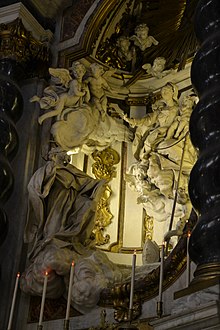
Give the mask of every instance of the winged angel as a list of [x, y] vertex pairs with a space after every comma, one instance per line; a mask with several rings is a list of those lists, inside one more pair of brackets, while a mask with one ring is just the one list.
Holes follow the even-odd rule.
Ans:
[[[51, 80], [52, 84], [44, 90], [44, 96], [41, 98], [34, 96], [31, 100], [31, 102], [38, 101], [40, 104], [41, 109], [48, 109], [52, 108], [54, 109], [40, 116], [38, 120], [39, 124], [42, 124], [44, 120], [56, 116], [60, 119], [64, 118], [64, 115], [69, 111], [64, 111], [64, 109], [69, 109], [75, 108], [83, 104], [84, 100], [88, 102], [90, 96], [89, 93], [89, 89], [83, 84], [82, 79], [86, 71], [85, 67], [79, 62], [75, 62], [70, 69], [70, 71], [65, 68], [49, 68], [49, 72], [51, 76]], [[74, 79], [71, 75], [70, 72], [74, 75]]]
[[[83, 152], [90, 153], [97, 149], [100, 150], [104, 149], [108, 146], [117, 141], [123, 141], [128, 142], [132, 140], [133, 134], [119, 119], [113, 118], [108, 115], [106, 110], [102, 111], [101, 105], [104, 98], [107, 109], [108, 107], [107, 97], [105, 91], [113, 92], [106, 79], [105, 80], [106, 73], [103, 73], [101, 79], [98, 76], [99, 81], [92, 84], [95, 79], [93, 69], [94, 64], [91, 65], [90, 72], [87, 72], [85, 66], [79, 62], [74, 62], [69, 70], [62, 68], [50, 68], [49, 71], [51, 75], [51, 85], [45, 88], [43, 98], [36, 96], [32, 97], [31, 102], [39, 102], [41, 109], [50, 110], [39, 117], [39, 124], [49, 118], [56, 117], [56, 121], [51, 128], [51, 132], [54, 138], [55, 142], [65, 150], [71, 150], [80, 147]], [[100, 65], [99, 76], [102, 71]], [[88, 78], [83, 79], [86, 73]], [[96, 72], [97, 68], [98, 64], [96, 64]], [[100, 100], [96, 99], [100, 96]]]

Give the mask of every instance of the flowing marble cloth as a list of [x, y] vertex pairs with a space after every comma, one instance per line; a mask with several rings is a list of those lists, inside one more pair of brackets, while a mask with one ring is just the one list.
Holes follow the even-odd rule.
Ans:
[[32, 177], [28, 185], [29, 198], [28, 213], [28, 219], [25, 230], [24, 238], [25, 242], [34, 242], [32, 251], [30, 256], [34, 257], [43, 247], [46, 244], [55, 238], [63, 242], [72, 243], [75, 241], [83, 244], [90, 235], [94, 225], [94, 221], [97, 203], [101, 196], [105, 180], [97, 180], [90, 177], [69, 163], [68, 166], [58, 165], [53, 161], [48, 161], [45, 166], [38, 169]]

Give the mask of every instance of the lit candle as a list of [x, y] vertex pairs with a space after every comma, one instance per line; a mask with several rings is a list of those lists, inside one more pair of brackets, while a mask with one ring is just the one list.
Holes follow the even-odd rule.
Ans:
[[191, 273], [190, 264], [189, 248], [189, 244], [190, 236], [191, 235], [190, 230], [187, 235], [187, 259], [186, 274], [187, 277], [186, 280], [187, 287], [189, 286]]
[[73, 282], [74, 268], [74, 261], [72, 261], [71, 265], [70, 276], [69, 281], [68, 296], [67, 303], [66, 314], [66, 318], [64, 319], [69, 320], [70, 309], [71, 301], [72, 286]]
[[11, 307], [9, 320], [7, 330], [11, 330], [12, 323], [14, 310], [16, 298], [18, 286], [19, 279], [20, 277], [20, 273], [17, 273], [15, 284], [13, 296], [12, 303]]
[[44, 309], [45, 301], [47, 286], [48, 276], [48, 272], [46, 271], [45, 273], [44, 280], [43, 293], [42, 294], [41, 307], [39, 320], [39, 324], [37, 325], [41, 326], [42, 325], [43, 317]]
[[134, 288], [135, 274], [136, 258], [136, 250], [134, 250], [132, 262], [132, 267], [131, 282], [130, 296], [129, 309], [130, 310], [134, 309], [133, 308], [133, 302]]
[[163, 241], [161, 249], [161, 255], [160, 260], [161, 258], [160, 265], [160, 271], [159, 286], [159, 302], [163, 301], [162, 300], [162, 293], [163, 279], [164, 263], [164, 254], [165, 244]]

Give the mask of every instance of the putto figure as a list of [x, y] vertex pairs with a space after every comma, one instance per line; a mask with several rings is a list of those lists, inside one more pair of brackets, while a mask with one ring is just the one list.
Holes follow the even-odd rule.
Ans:
[[[69, 70], [62, 68], [50, 68], [49, 71], [53, 78], [56, 78], [53, 80], [59, 81], [68, 89], [59, 93], [57, 86], [50, 86], [44, 90], [44, 96], [41, 98], [35, 96], [29, 101], [34, 102], [36, 101], [40, 103], [41, 109], [50, 109], [53, 105], [53, 110], [50, 111], [40, 116], [38, 120], [39, 124], [42, 124], [43, 121], [54, 116], [58, 116], [59, 119], [63, 117], [67, 111], [63, 112], [64, 108], [75, 108], [81, 105], [89, 100], [89, 91], [86, 87], [82, 80], [86, 72], [86, 68], [82, 63], [78, 62], [74, 62], [72, 66]], [[51, 101], [54, 100], [54, 103]]]
[[113, 70], [104, 70], [102, 66], [97, 63], [92, 63], [88, 71], [82, 62], [74, 62], [69, 70], [62, 68], [50, 68], [49, 71], [51, 75], [51, 82], [49, 86], [44, 89], [42, 97], [36, 96], [32, 97], [30, 101], [39, 103], [41, 109], [46, 110], [38, 119], [39, 124], [42, 124], [44, 120], [55, 117], [51, 127], [51, 133], [56, 144], [66, 151], [73, 150], [80, 150], [89, 155], [97, 149], [101, 151], [115, 142], [130, 142], [133, 138], [133, 134], [131, 130], [123, 124], [121, 120], [111, 117], [107, 111], [109, 107], [106, 91], [112, 94], [118, 92], [113, 90], [108, 82], [108, 77], [113, 74]]
[[155, 58], [152, 65], [149, 63], [144, 64], [142, 67], [145, 71], [146, 69], [146, 73], [151, 75], [152, 76], [157, 78], [160, 79], [162, 78], [173, 71], [172, 69], [170, 70], [163, 70], [165, 69], [166, 59], [163, 57], [158, 57], [156, 58]]
[[90, 67], [90, 72], [91, 70], [90, 76], [85, 81], [86, 84], [88, 84], [91, 94], [91, 99], [92, 103], [96, 106], [100, 113], [103, 121], [104, 121], [105, 116], [107, 113], [107, 106], [108, 102], [107, 97], [105, 91], [108, 90], [109, 92], [113, 92], [112, 88], [110, 86], [107, 81], [104, 77], [104, 71], [101, 65], [100, 65], [96, 63], [92, 63]]
[[145, 51], [145, 50], [153, 45], [157, 46], [159, 42], [152, 36], [150, 36], [148, 35], [149, 31], [149, 29], [147, 25], [145, 24], [139, 24], [135, 29], [135, 35], [131, 36], [130, 40], [134, 41], [134, 45], [140, 48], [141, 51]]

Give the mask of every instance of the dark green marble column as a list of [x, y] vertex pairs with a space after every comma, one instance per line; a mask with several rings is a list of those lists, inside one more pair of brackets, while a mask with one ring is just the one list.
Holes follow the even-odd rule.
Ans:
[[[0, 280], [1, 293], [0, 296], [0, 329], [7, 329], [15, 282], [17, 272], [22, 272], [25, 267], [27, 254], [27, 248], [23, 241], [23, 234], [26, 221], [27, 205], [27, 184], [40, 159], [41, 137], [42, 130], [37, 121], [39, 108], [28, 100], [34, 95], [41, 94], [45, 83], [44, 78], [48, 74], [49, 60], [49, 52], [48, 45], [39, 41], [34, 39], [30, 32], [25, 29], [20, 18], [16, 20], [7, 24], [0, 24], [0, 265], [1, 269]], [[22, 294], [18, 287], [13, 319], [12, 329], [18, 328], [18, 321], [19, 317], [22, 319], [28, 309], [28, 304], [25, 308], [23, 301], [21, 302]], [[21, 303], [22, 315], [19, 315], [19, 307]]]
[[12, 193], [14, 181], [14, 177], [10, 162], [13, 158], [18, 150], [19, 140], [16, 128], [16, 122], [21, 118], [23, 107], [23, 99], [19, 88], [16, 82], [16, 77], [20, 76], [20, 72], [18, 72], [18, 63], [11, 59], [0, 59], [0, 129], [1, 133], [0, 142], [0, 245], [2, 244], [7, 234], [8, 224], [7, 214], [4, 209], [4, 204], [8, 199]]
[[198, 4], [195, 15], [195, 32], [200, 43], [200, 47], [193, 61], [191, 72], [192, 83], [199, 97], [199, 102], [193, 112], [190, 121], [190, 132], [192, 142], [199, 152], [199, 158], [193, 169], [190, 177], [189, 190], [192, 203], [199, 215], [199, 220], [192, 233], [190, 240], [190, 256], [197, 265], [195, 273], [194, 283], [209, 281], [219, 280], [220, 274], [220, 0], [201, 0]]

